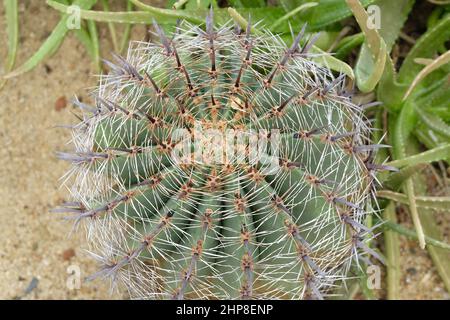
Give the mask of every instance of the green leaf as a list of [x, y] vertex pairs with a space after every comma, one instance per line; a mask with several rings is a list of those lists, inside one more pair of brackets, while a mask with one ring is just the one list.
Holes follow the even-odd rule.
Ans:
[[[119, 52], [121, 55], [125, 50], [127, 48], [130, 36], [132, 24], [127, 24], [124, 29], [122, 37], [122, 42], [121, 40]], [[129, 1], [127, 1], [127, 10], [128, 12], [132, 12], [133, 8], [133, 4]]]
[[88, 31], [83, 27], [82, 27], [79, 29], [74, 30], [74, 33], [77, 38], [85, 47], [88, 53], [93, 60], [95, 58], [95, 54], [94, 49], [91, 38]]
[[[187, 10], [179, 10], [163, 9], [151, 6], [141, 2], [140, 0], [128, 0], [138, 8], [161, 18], [171, 18], [184, 19], [199, 24], [203, 22], [203, 19], [200, 19], [194, 15], [186, 14]], [[196, 5], [194, 10], [200, 9], [200, 6], [197, 6], [197, 1], [195, 1]], [[190, 4], [195, 2], [191, 1]]]
[[266, 7], [266, 1], [264, 0], [239, 0], [244, 7], [251, 8], [259, 7], [263, 8]]
[[[181, 10], [163, 9], [150, 6], [138, 0], [130, 0], [142, 11], [124, 12], [109, 12], [86, 10], [81, 10], [81, 18], [101, 22], [125, 23], [138, 24], [148, 24], [153, 18], [164, 23], [175, 23], [177, 19], [184, 19], [196, 24], [203, 24], [208, 11], [207, 9], [197, 9]], [[308, 23], [308, 31], [315, 31], [351, 15], [350, 10], [343, 4], [341, 0], [327, 0], [320, 1], [318, 7], [310, 8], [316, 12], [309, 14], [305, 14], [295, 15], [295, 19], [292, 20], [292, 27], [296, 30], [300, 30], [304, 23]], [[238, 13], [245, 17], [251, 14], [252, 21], [261, 21], [262, 25], [269, 26], [286, 14], [282, 7], [262, 7], [260, 8], [239, 8]], [[227, 9], [214, 9], [215, 23], [223, 24], [229, 21], [229, 15]], [[64, 12], [66, 8], [66, 6], [53, 0], [47, 0], [48, 4], [55, 9]], [[273, 32], [282, 33], [290, 33], [290, 28], [288, 24], [284, 23], [277, 27]], [[375, 0], [363, 0], [364, 5], [371, 3]]]
[[421, 120], [431, 129], [435, 131], [448, 138], [450, 138], [450, 126], [445, 123], [440, 117], [430, 113], [422, 110], [420, 108], [416, 108], [416, 112], [417, 112]]
[[[84, 45], [87, 52], [92, 59], [96, 58], [95, 57], [95, 54], [94, 49], [90, 35], [85, 26], [81, 24], [79, 29], [74, 29], [73, 31], [77, 39]], [[68, 5], [70, 4], [69, 0], [59, 0], [62, 4]]]
[[335, 57], [338, 59], [343, 59], [355, 48], [359, 46], [363, 43], [364, 43], [365, 37], [363, 33], [359, 33], [343, 38], [340, 43], [336, 46], [335, 53]]
[[396, 71], [390, 56], [388, 56], [383, 74], [378, 85], [377, 93], [377, 97], [379, 101], [383, 102], [383, 103], [389, 111], [396, 112], [402, 108], [403, 105], [402, 98], [408, 87], [408, 84], [402, 83], [398, 81]]
[[[74, 33], [76, 37], [83, 45], [87, 51], [88, 55], [93, 59], [95, 58], [95, 54], [94, 49], [90, 35], [86, 28], [82, 23], [79, 28], [81, 29], [76, 29], [72, 30]], [[68, 5], [70, 4], [70, 0], [59, 0], [62, 4]]]
[[378, 0], [373, 4], [380, 8], [381, 16], [381, 23], [379, 31], [379, 34], [383, 39], [386, 44], [387, 52], [390, 53], [394, 44], [397, 40], [412, 9], [415, 2], [415, 0], [398, 0], [394, 1], [388, 0]]
[[[439, 240], [433, 243], [433, 240], [442, 238], [442, 235], [440, 231], [440, 228], [433, 215], [427, 213], [426, 210], [428, 209], [423, 209], [422, 220], [423, 226], [425, 231], [427, 235], [426, 239], [430, 245], [427, 248], [429, 254], [445, 286], [446, 290], [450, 293], [450, 260], [448, 252], [449, 245]], [[443, 244], [444, 246], [440, 245]]]
[[[399, 299], [400, 282], [401, 278], [400, 261], [400, 250], [399, 237], [393, 230], [385, 229], [384, 233], [385, 253], [387, 265], [386, 264], [387, 278], [386, 277], [387, 285], [387, 298], [390, 300], [395, 300]], [[397, 221], [394, 202], [390, 202], [384, 210], [383, 215], [384, 220], [386, 221], [385, 225], [389, 223], [397, 226]]]
[[270, 28], [272, 29], [276, 29], [277, 27], [296, 14], [297, 14], [307, 9], [318, 5], [318, 3], [316, 2], [307, 2], [309, 3], [305, 3], [290, 11], [285, 15], [275, 21]]
[[[375, 61], [361, 58], [358, 62], [355, 72], [357, 81], [357, 86], [362, 92], [367, 93], [373, 91], [381, 79], [384, 72], [386, 61], [387, 54], [385, 42], [380, 42], [380, 49], [377, 54]], [[369, 55], [364, 52], [368, 49], [361, 49], [361, 53], [360, 57], [369, 57]]]
[[348, 76], [352, 79], [356, 78], [355, 77], [353, 70], [349, 65], [344, 62], [325, 52], [319, 48], [315, 46], [314, 45], [311, 49], [312, 54], [313, 53], [319, 53], [320, 55], [312, 58], [312, 60], [319, 64], [337, 72], [342, 73]]
[[[108, 23], [108, 25], [109, 33], [110, 33], [113, 46], [115, 52], [118, 52], [119, 50], [118, 42], [115, 27], [113, 23]], [[102, 0], [102, 2], [103, 8], [105, 12], [109, 12], [110, 11], [109, 7], [109, 3], [108, 0]]]
[[[392, 0], [379, 0], [374, 3], [379, 6], [381, 13], [381, 22], [379, 35], [386, 44], [386, 54], [389, 54], [393, 45], [398, 37], [401, 30], [412, 7], [414, 1], [410, 0], [390, 1]], [[375, 75], [373, 76], [370, 88], [375, 84], [373, 80], [378, 80], [378, 88], [377, 92], [378, 100], [382, 101], [389, 110], [400, 110], [402, 95], [408, 86], [398, 81], [395, 69], [389, 55], [387, 55], [385, 63], [383, 67], [384, 71], [380, 79], [376, 79]], [[381, 61], [376, 65], [373, 58], [374, 50], [369, 50], [368, 46], [364, 45], [361, 50], [358, 60], [355, 73], [367, 78], [375, 69], [381, 67]]]
[[[378, 99], [384, 103], [390, 111], [397, 111], [402, 107], [405, 94], [413, 80], [423, 67], [416, 63], [417, 59], [432, 58], [438, 50], [450, 37], [450, 16], [446, 15], [440, 22], [430, 29], [423, 35], [419, 39], [411, 50], [403, 63], [398, 76], [390, 59], [386, 64], [385, 71], [379, 85], [377, 93]], [[445, 72], [440, 72], [436, 71], [432, 75], [428, 76], [428, 82], [423, 81], [422, 90], [426, 91], [437, 82], [438, 77], [442, 77], [446, 76]], [[421, 94], [417, 88], [414, 95], [410, 100], [415, 100], [417, 96]]]
[[368, 26], [369, 16], [358, 0], [347, 0], [347, 3], [353, 12], [361, 29], [365, 35], [367, 41], [362, 47], [355, 69], [355, 73], [358, 87], [362, 92], [369, 92], [374, 90], [376, 86], [381, 80], [385, 71], [385, 66], [391, 64], [390, 60], [389, 53], [403, 26], [414, 2], [413, 0], [399, 0], [395, 1], [387, 0], [379, 0], [374, 3], [380, 10], [380, 26], [382, 28], [378, 31]]
[[386, 180], [382, 183], [385, 188], [396, 191], [400, 189], [402, 184], [409, 178], [413, 176], [413, 175], [422, 171], [427, 165], [423, 163], [419, 163], [414, 165], [408, 166], [401, 169], [400, 171], [396, 172], [390, 174]]
[[215, 0], [189, 0], [185, 6], [185, 9], [188, 10], [207, 9], [208, 9], [210, 4], [212, 4], [214, 8], [215, 7], [217, 6]]
[[[414, 231], [397, 224], [390, 221], [384, 221], [386, 222], [382, 225], [386, 228], [394, 231], [409, 238], [414, 239], [418, 239], [417, 233]], [[427, 244], [436, 248], [441, 248], [446, 250], [450, 250], [450, 245], [444, 242], [438, 240], [434, 238], [427, 236], [425, 236], [425, 240]]]
[[438, 47], [450, 39], [450, 15], [446, 15], [439, 23], [429, 30], [419, 38], [405, 59], [399, 72], [398, 77], [399, 81], [405, 83], [410, 83], [422, 69], [422, 66], [415, 62], [415, 58], [432, 58], [436, 52]]
[[[93, 20], [99, 22], [129, 23], [134, 24], [147, 24], [151, 22], [153, 18], [156, 19], [164, 19], [164, 21], [175, 23], [177, 19], [184, 19], [196, 23], [203, 23], [204, 18], [200, 19], [198, 16], [193, 16], [185, 12], [185, 10], [174, 10], [151, 7], [146, 5], [147, 11], [138, 11], [116, 12], [108, 12], [88, 10], [81, 10], [80, 15], [82, 19]], [[47, 4], [53, 8], [61, 12], [66, 12], [67, 6], [52, 0], [47, 0]]]
[[444, 65], [450, 62], [450, 50], [444, 54], [434, 60], [419, 72], [419, 73], [412, 82], [410, 86], [403, 99], [404, 100], [408, 97], [421, 80], [422, 80], [428, 75], [434, 71], [438, 69]]
[[381, 38], [376, 29], [369, 27], [368, 23], [369, 19], [369, 15], [364, 9], [359, 0], [346, 0], [347, 4], [352, 11], [366, 39], [366, 44], [361, 48], [360, 59], [355, 70], [356, 80], [358, 88], [363, 92], [372, 92], [380, 80], [383, 74], [387, 56], [387, 47], [385, 41]]
[[417, 105], [423, 110], [427, 109], [427, 111], [432, 112], [439, 107], [444, 108], [450, 112], [450, 110], [448, 107], [448, 102], [450, 99], [450, 88], [448, 85], [448, 74], [450, 74], [450, 70], [446, 72], [444, 67], [430, 75], [419, 84], [416, 90], [414, 90], [414, 95], [409, 99], [417, 101]]
[[[301, 21], [307, 21], [309, 26], [309, 30], [313, 31], [322, 30], [327, 26], [342, 20], [351, 16], [352, 13], [343, 0], [319, 0], [317, 6], [295, 16], [295, 18]], [[305, 1], [294, 0], [290, 0], [281, 2], [286, 11], [291, 11], [305, 3]], [[362, 0], [361, 3], [365, 7], [374, 2], [374, 0]]]
[[[69, 30], [67, 24], [69, 17], [67, 14], [64, 14], [60, 21], [46, 40], [41, 46], [35, 54], [31, 57], [22, 65], [16, 69], [6, 75], [5, 74], [5, 78], [10, 78], [15, 77], [31, 70], [36, 66], [42, 61], [55, 52], [60, 45], [64, 39], [66, 35]], [[81, 8], [86, 9], [91, 7], [95, 4], [96, 0], [77, 0], [72, 3], [78, 6]], [[62, 13], [66, 13], [65, 9]], [[63, 6], [66, 8], [68, 6]]]
[[[421, 196], [416, 196], [415, 198], [417, 206], [423, 208], [439, 210], [450, 210], [450, 197], [443, 197]], [[388, 190], [380, 190], [376, 193], [378, 197], [384, 198], [395, 201], [399, 203], [405, 204], [409, 204], [408, 198], [406, 195], [392, 191]]]
[[[407, 153], [407, 141], [409, 140], [410, 134], [413, 128], [415, 112], [414, 111], [414, 105], [411, 103], [406, 103], [403, 107], [397, 120], [397, 124], [394, 133], [394, 154], [396, 159], [402, 159], [406, 157]], [[414, 186], [411, 177], [404, 182], [404, 191], [408, 199], [409, 209], [414, 226], [418, 236], [419, 244], [420, 248], [424, 249], [426, 244], [425, 241], [425, 236], [417, 208], [417, 206]]]
[[[18, 7], [17, 0], [4, 0], [5, 11], [6, 23], [6, 31], [8, 38], [8, 54], [5, 61], [4, 68], [5, 72], [11, 71], [14, 66], [16, 58], [18, 45], [19, 36], [18, 15]], [[0, 91], [7, 81], [0, 79]]]
[[96, 25], [94, 21], [88, 21], [88, 27], [92, 43], [94, 64], [97, 71], [98, 72], [100, 72], [101, 68], [100, 54], [99, 41], [97, 29]]
[[393, 161], [386, 163], [386, 165], [392, 166], [400, 168], [400, 167], [409, 166], [421, 163], [429, 163], [437, 161], [446, 160], [444, 159], [450, 158], [450, 144], [446, 144], [446, 145], [435, 148], [421, 153]]
[[[179, 1], [173, 0], [169, 0], [167, 4], [167, 8], [171, 8], [176, 10], [178, 9], [182, 9], [182, 7], [190, 0], [177, 0]], [[128, 3], [132, 3], [130, 2], [128, 1]]]
[[[444, 146], [448, 144], [448, 138], [444, 137], [430, 129], [425, 125], [423, 123], [419, 123], [415, 129], [414, 132], [415, 137], [424, 145], [429, 149], [433, 149], [438, 147], [440, 146]], [[450, 158], [446, 158], [448, 159], [442, 159], [445, 161], [449, 162]]]

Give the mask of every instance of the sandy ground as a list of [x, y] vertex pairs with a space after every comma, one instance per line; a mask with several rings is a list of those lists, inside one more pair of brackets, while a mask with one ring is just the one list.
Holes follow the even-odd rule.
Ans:
[[[48, 211], [66, 199], [67, 192], [60, 187], [59, 179], [68, 168], [68, 164], [55, 158], [54, 151], [64, 149], [69, 136], [67, 131], [53, 127], [59, 124], [73, 123], [75, 119], [71, 113], [71, 105], [64, 108], [63, 97], [70, 99], [75, 95], [87, 99], [86, 87], [96, 85], [92, 65], [83, 47], [73, 36], [69, 36], [55, 55], [27, 74], [9, 81], [0, 94], [0, 219], [1, 226], [0, 241], [0, 299], [110, 299], [127, 297], [122, 293], [110, 293], [108, 284], [98, 280], [81, 284], [80, 289], [71, 290], [66, 283], [71, 279], [67, 271], [69, 267], [80, 268], [82, 278], [96, 271], [96, 264], [83, 253], [83, 233], [68, 236], [72, 226]], [[403, 298], [414, 299], [448, 299], [448, 295], [426, 252], [420, 250], [415, 242], [402, 239], [403, 276], [401, 293]], [[20, 45], [18, 57], [19, 64], [26, 60], [46, 38], [59, 19], [59, 14], [37, 1], [30, 1], [20, 7]], [[6, 38], [3, 17], [0, 21], [0, 57], [6, 57]], [[139, 28], [132, 36], [141, 40], [144, 33]], [[103, 51], [108, 56], [107, 41], [103, 41]], [[103, 26], [101, 30], [102, 38], [106, 38], [107, 29]], [[0, 5], [0, 17], [5, 13]], [[383, 290], [378, 296], [383, 297]]]
[[[416, 240], [411, 240], [404, 237], [400, 237], [400, 248], [401, 270], [401, 282], [400, 295], [401, 299], [450, 299], [450, 295], [445, 289], [444, 285], [427, 251], [420, 249]], [[444, 241], [448, 243], [449, 239], [450, 221], [448, 213], [434, 213], [444, 237]], [[401, 208], [397, 208], [398, 222], [410, 229], [414, 229], [409, 213]]]

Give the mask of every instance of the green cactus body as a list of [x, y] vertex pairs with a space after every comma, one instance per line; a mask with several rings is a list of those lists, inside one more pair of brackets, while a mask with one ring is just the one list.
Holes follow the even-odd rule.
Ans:
[[[353, 260], [370, 250], [363, 243], [369, 233], [364, 225], [373, 177], [370, 164], [378, 145], [370, 145], [368, 127], [361, 108], [353, 104], [344, 91], [344, 78], [335, 78], [328, 69], [311, 61], [308, 49], [313, 43], [301, 40], [304, 29], [289, 48], [280, 38], [267, 32], [256, 35], [226, 25], [214, 29], [211, 14], [207, 19], [206, 31], [184, 22], [170, 39], [156, 25], [160, 43], [135, 42], [131, 45], [126, 59], [117, 56], [115, 64], [108, 63], [112, 72], [102, 76], [96, 92], [96, 108], [77, 103], [83, 110], [83, 121], [73, 128], [74, 153], [61, 154], [62, 158], [73, 162], [71, 192], [76, 201], [67, 205], [67, 210], [74, 213], [74, 218], [88, 227], [88, 241], [95, 256], [102, 264], [102, 269], [95, 276], [109, 276], [125, 285], [133, 298], [170, 299], [261, 299], [274, 298], [287, 299], [322, 298], [330, 294], [333, 285], [345, 279]], [[249, 160], [252, 147], [266, 146], [253, 160]], [[176, 149], [197, 137], [202, 137], [185, 149]], [[223, 149], [226, 134], [230, 136], [228, 154]], [[209, 134], [212, 128], [218, 135], [219, 143]], [[211, 161], [217, 154], [220, 161]], [[177, 129], [185, 135], [176, 135]]]

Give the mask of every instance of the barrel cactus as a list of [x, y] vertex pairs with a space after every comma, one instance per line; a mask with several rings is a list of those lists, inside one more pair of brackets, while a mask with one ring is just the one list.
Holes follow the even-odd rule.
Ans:
[[86, 226], [89, 250], [102, 266], [92, 277], [103, 277], [125, 285], [133, 299], [321, 299], [331, 294], [333, 288], [347, 278], [350, 268], [362, 258], [375, 253], [365, 242], [373, 235], [365, 223], [367, 216], [373, 213], [370, 204], [375, 172], [380, 166], [373, 163], [374, 153], [380, 146], [370, 143], [370, 123], [364, 116], [362, 106], [354, 104], [345, 88], [345, 78], [314, 62], [315, 55], [310, 53], [315, 37], [307, 37], [304, 28], [288, 47], [281, 38], [266, 31], [253, 33], [249, 24], [245, 30], [231, 24], [215, 27], [211, 11], [203, 28], [183, 21], [170, 37], [155, 23], [156, 42], [131, 42], [126, 58], [114, 55], [115, 62], [105, 61], [111, 72], [102, 76], [93, 94], [96, 103], [92, 105], [74, 101], [81, 110], [80, 123], [72, 127], [73, 152], [60, 152], [59, 157], [73, 163], [65, 181], [73, 199], [57, 210], [70, 212], [76, 224]]

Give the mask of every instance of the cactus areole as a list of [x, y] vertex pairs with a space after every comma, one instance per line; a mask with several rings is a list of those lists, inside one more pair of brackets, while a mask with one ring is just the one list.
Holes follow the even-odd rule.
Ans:
[[360, 259], [376, 253], [365, 244], [372, 232], [365, 225], [366, 218], [373, 213], [370, 204], [376, 166], [373, 161], [375, 151], [381, 146], [369, 143], [370, 129], [362, 107], [354, 104], [345, 88], [345, 78], [312, 61], [313, 37], [306, 36], [305, 27], [288, 47], [279, 37], [264, 30], [255, 34], [232, 25], [214, 26], [210, 12], [203, 29], [183, 21], [172, 35], [166, 35], [156, 23], [157, 42], [132, 42], [126, 57], [114, 56], [115, 62], [106, 62], [111, 72], [102, 76], [94, 93], [94, 106], [75, 101], [82, 112], [82, 121], [72, 128], [73, 152], [59, 153], [60, 157], [73, 163], [66, 179], [73, 200], [56, 210], [71, 213], [76, 225], [85, 225], [90, 252], [102, 266], [92, 277], [108, 278], [125, 286], [134, 299], [324, 299], [347, 278], [350, 269]]

